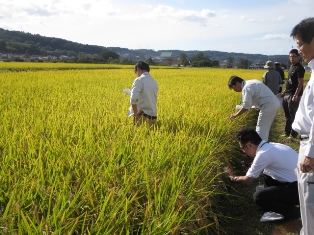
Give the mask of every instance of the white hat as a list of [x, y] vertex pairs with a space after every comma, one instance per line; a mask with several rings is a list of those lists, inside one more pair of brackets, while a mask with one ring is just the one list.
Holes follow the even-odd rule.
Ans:
[[264, 68], [271, 69], [269, 68], [274, 68], [274, 63], [271, 61], [267, 61], [264, 67]]

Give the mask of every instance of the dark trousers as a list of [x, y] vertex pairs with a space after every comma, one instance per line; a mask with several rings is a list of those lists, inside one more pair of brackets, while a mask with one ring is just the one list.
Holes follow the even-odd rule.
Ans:
[[300, 209], [295, 205], [299, 205], [298, 186], [297, 181], [290, 183], [282, 183], [278, 181], [274, 180], [270, 177], [264, 174], [265, 188], [259, 191], [254, 193], [253, 198], [255, 203], [259, 206], [265, 211], [270, 211], [278, 213], [283, 215], [285, 219], [289, 219], [300, 218]]
[[293, 95], [285, 95], [283, 99], [283, 101], [282, 105], [284, 110], [286, 121], [285, 128], [285, 132], [287, 136], [297, 137], [297, 135], [298, 133], [292, 129], [292, 124], [295, 118], [295, 115], [299, 105], [300, 97], [297, 102], [292, 102], [292, 99]]

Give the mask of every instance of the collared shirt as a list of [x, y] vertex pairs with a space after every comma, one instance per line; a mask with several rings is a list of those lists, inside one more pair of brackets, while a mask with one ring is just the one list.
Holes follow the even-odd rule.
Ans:
[[130, 102], [132, 104], [137, 104], [137, 106], [138, 110], [142, 110], [145, 114], [152, 116], [157, 116], [157, 99], [158, 85], [154, 78], [152, 78], [150, 74], [148, 72], [144, 72], [142, 75], [134, 80], [131, 91]]
[[292, 127], [293, 129], [302, 135], [308, 135], [309, 137], [307, 145], [305, 151], [305, 156], [309, 157], [314, 158], [314, 102], [314, 59], [309, 62], [308, 67], [312, 68], [311, 69], [311, 76], [304, 90], [303, 95], [300, 102]]
[[243, 81], [242, 86], [242, 96], [243, 108], [247, 109], [248, 110], [253, 106], [254, 106], [258, 108], [262, 107], [264, 104], [268, 103], [279, 102], [277, 97], [274, 94], [265, 84], [258, 80], [246, 80], [248, 81]]
[[297, 181], [297, 176], [295, 172], [295, 168], [297, 167], [298, 153], [294, 150], [288, 146], [278, 143], [269, 143], [265, 141], [262, 141], [257, 148], [256, 155], [251, 166], [245, 175], [251, 178], [258, 178], [259, 174], [262, 172], [267, 175], [280, 182], [292, 182]]

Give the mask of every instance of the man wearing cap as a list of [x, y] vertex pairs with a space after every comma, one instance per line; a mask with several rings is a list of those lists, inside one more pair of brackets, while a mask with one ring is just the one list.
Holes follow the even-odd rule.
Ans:
[[263, 74], [263, 83], [270, 88], [271, 91], [276, 95], [277, 95], [279, 91], [280, 85], [282, 82], [282, 80], [280, 74], [274, 69], [275, 67], [273, 62], [271, 61], [267, 61], [264, 67], [265, 68], [269, 70]]
[[295, 115], [298, 108], [301, 97], [303, 93], [303, 86], [305, 70], [303, 66], [300, 62], [300, 57], [297, 49], [292, 49], [289, 53], [289, 57], [291, 64], [288, 75], [288, 78], [286, 82], [286, 88], [282, 94], [283, 100], [283, 107], [285, 114], [286, 121], [285, 128], [285, 137], [291, 137], [296, 138], [298, 133], [292, 129], [292, 124], [295, 118]]
[[283, 69], [281, 68], [281, 64], [279, 62], [275, 62], [275, 69], [278, 73], [279, 71], [280, 77], [281, 75], [282, 82], [279, 89], [279, 93], [283, 92], [282, 91], [282, 84], [284, 84], [285, 76]]

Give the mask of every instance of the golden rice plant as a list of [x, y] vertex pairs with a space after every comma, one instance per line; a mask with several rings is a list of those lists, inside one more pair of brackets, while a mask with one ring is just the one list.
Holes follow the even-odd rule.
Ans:
[[158, 127], [152, 130], [144, 126], [137, 128], [132, 125], [132, 118], [126, 116], [129, 105], [129, 97], [121, 91], [131, 86], [135, 77], [132, 67], [128, 69], [87, 69], [85, 64], [80, 70], [52, 70], [48, 68], [44, 71], [7, 71], [1, 73], [0, 102], [1, 123], [0, 128], [0, 158], [1, 162], [0, 175], [0, 233], [5, 234], [195, 234], [203, 233], [208, 234], [219, 231], [219, 219], [216, 209], [217, 203], [216, 196], [222, 193], [221, 180], [222, 166], [234, 145], [233, 135], [243, 123], [243, 119], [230, 121], [229, 117], [239, 100], [240, 96], [227, 88], [228, 78], [236, 72], [246, 79], [251, 78], [253, 74], [259, 76], [257, 72], [213, 69], [152, 69], [151, 73], [159, 83], [158, 106]]

